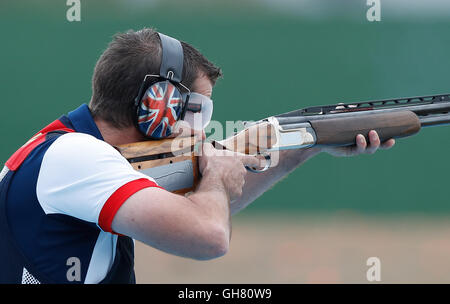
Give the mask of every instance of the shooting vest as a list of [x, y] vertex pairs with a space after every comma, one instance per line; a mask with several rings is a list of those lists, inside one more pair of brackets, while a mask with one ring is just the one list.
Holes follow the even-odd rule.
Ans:
[[[31, 283], [83, 283], [85, 278], [70, 280], [70, 264], [60, 265], [51, 269], [41, 269], [33, 262], [46, 255], [63, 255], [68, 249], [64, 246], [58, 246], [54, 239], [41, 240], [47, 245], [55, 243], [55, 249], [43, 252], [36, 248], [30, 250], [37, 252], [34, 256], [26, 255], [24, 249], [28, 242], [27, 238], [33, 238], [36, 227], [45, 226], [46, 221], [56, 226], [52, 227], [52, 236], [56, 235], [61, 238], [68, 237], [71, 245], [73, 238], [76, 246], [76, 240], [88, 245], [84, 251], [79, 253], [85, 264], [90, 258], [89, 248], [92, 249], [96, 239], [101, 230], [98, 226], [67, 216], [48, 215], [43, 212], [39, 204], [36, 193], [36, 182], [43, 156], [50, 145], [60, 136], [69, 132], [80, 132], [90, 134], [102, 139], [86, 105], [82, 105], [77, 110], [70, 112], [68, 116], [63, 116], [43, 129], [29, 141], [12, 155], [5, 165], [0, 174], [0, 283], [26, 284]], [[99, 283], [135, 283], [134, 266], [134, 244], [131, 238], [119, 235], [116, 244], [114, 260], [107, 274]], [[11, 223], [17, 218], [11, 218], [11, 204], [21, 202], [22, 193], [27, 198], [25, 210], [20, 210], [25, 214], [20, 223], [14, 222], [16, 231], [12, 230]], [[9, 191], [14, 183], [20, 186], [20, 191]], [[65, 234], [68, 228], [79, 233], [73, 235]], [[20, 175], [28, 177], [25, 183]], [[29, 254], [30, 249], [26, 248]], [[56, 234], [61, 231], [60, 235]]]

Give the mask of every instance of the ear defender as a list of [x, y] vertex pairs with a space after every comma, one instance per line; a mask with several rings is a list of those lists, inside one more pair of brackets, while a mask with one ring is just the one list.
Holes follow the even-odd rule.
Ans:
[[[161, 41], [162, 53], [162, 59], [159, 75], [146, 75], [140, 87], [138, 95], [135, 100], [136, 112], [136, 121], [138, 130], [145, 136], [149, 138], [158, 139], [166, 138], [172, 134], [177, 121], [183, 119], [189, 99], [190, 91], [181, 83], [182, 77], [184, 55], [181, 43], [177, 40], [164, 34], [158, 33]], [[149, 86], [147, 84], [149, 76], [158, 80]], [[187, 93], [181, 93], [179, 88], [184, 88]]]
[[156, 82], [147, 89], [140, 102], [138, 109], [138, 128], [141, 133], [147, 137], [152, 138], [164, 138], [169, 136], [173, 133], [176, 122], [181, 118], [183, 107], [183, 100], [182, 95], [175, 85], [168, 80], [160, 82]]

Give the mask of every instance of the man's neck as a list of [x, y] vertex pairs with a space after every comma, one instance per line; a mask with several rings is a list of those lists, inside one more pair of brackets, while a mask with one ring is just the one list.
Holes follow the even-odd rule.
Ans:
[[122, 129], [118, 129], [113, 127], [108, 123], [103, 120], [99, 119], [94, 119], [95, 122], [105, 142], [113, 146], [116, 146], [135, 142], [144, 141], [145, 139], [138, 131], [134, 126], [129, 127]]

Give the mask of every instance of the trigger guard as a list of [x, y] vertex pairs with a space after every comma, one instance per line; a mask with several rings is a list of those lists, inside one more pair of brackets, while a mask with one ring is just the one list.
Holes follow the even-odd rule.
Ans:
[[260, 173], [264, 172], [268, 170], [271, 164], [271, 159], [270, 154], [266, 153], [264, 154], [260, 154], [263, 155], [266, 162], [265, 167], [261, 169], [251, 168], [253, 167], [245, 166], [245, 167], [249, 172], [256, 173]]

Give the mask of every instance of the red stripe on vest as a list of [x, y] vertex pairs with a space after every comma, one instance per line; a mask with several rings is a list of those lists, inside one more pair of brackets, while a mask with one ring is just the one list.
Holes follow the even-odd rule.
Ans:
[[68, 128], [60, 121], [56, 120], [36, 134], [26, 143], [13, 154], [8, 160], [5, 165], [9, 168], [9, 170], [13, 171], [17, 170], [24, 161], [28, 156], [37, 146], [45, 141], [46, 135], [48, 132], [56, 131], [75, 132], [75, 130]]

